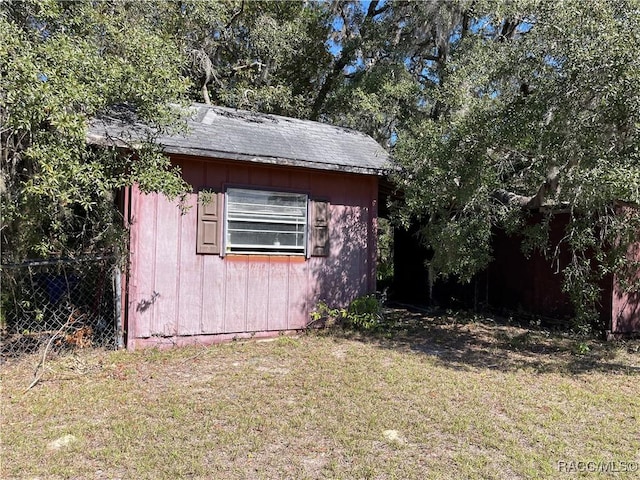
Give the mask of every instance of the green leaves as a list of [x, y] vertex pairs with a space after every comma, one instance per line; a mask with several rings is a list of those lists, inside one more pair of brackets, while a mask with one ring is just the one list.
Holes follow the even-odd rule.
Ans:
[[195, 86], [190, 93], [193, 99], [200, 102], [209, 102], [220, 105], [304, 118], [308, 116], [317, 86], [330, 63], [331, 56], [325, 47], [330, 22], [326, 5], [319, 2], [290, 1], [286, 2], [216, 2], [189, 1], [185, 2], [161, 2], [152, 11], [143, 6], [144, 14], [150, 16], [161, 31], [175, 39], [184, 54], [192, 59], [185, 69]]
[[637, 238], [638, 210], [630, 210], [622, 217], [613, 206], [619, 201], [639, 203], [640, 57], [640, 4], [635, 0], [611, 0], [588, 5], [574, 0], [560, 3], [512, 2], [504, 12], [490, 4], [477, 3], [470, 26], [461, 40], [451, 39], [449, 55], [433, 93], [440, 115], [416, 122], [401, 134], [394, 155], [405, 169], [400, 180], [407, 190], [407, 204], [403, 215], [428, 222], [423, 231], [425, 243], [435, 250], [432, 265], [440, 274], [456, 274], [465, 279], [485, 267], [491, 256], [489, 237], [492, 227], [513, 229], [532, 207], [545, 206], [553, 211], [563, 209], [571, 213], [561, 245], [550, 245], [546, 234], [527, 236], [526, 247], [544, 250], [551, 256], [560, 249], [567, 249], [572, 259], [565, 272], [565, 285], [584, 320], [593, 313], [600, 278], [613, 270], [593, 260], [620, 265], [612, 256], [626, 254], [626, 244], [621, 239]]
[[127, 3], [34, 1], [22, 3], [4, 2], [0, 8], [0, 51], [1, 59], [0, 120], [3, 149], [2, 190], [2, 259], [17, 261], [32, 256], [73, 255], [104, 248], [110, 249], [120, 242], [122, 223], [115, 208], [114, 197], [118, 188], [140, 182], [146, 190], [160, 191], [174, 197], [186, 188], [179, 175], [159, 153], [140, 155], [141, 161], [137, 163], [112, 151], [88, 148], [85, 139], [87, 120], [112, 105], [125, 104], [135, 110], [139, 118], [154, 125], [165, 126], [176, 120], [167, 105], [178, 100], [186, 91], [188, 83], [181, 73], [182, 60], [175, 44], [155, 32], [153, 25], [142, 16], [133, 15]]
[[2, 145], [3, 254], [15, 257], [102, 248], [118, 236], [118, 219], [113, 210], [113, 190], [137, 182], [144, 191], [161, 191], [174, 198], [186, 190], [177, 170], [150, 144], [131, 157], [85, 147], [86, 120], [112, 106], [127, 105], [139, 118], [164, 131], [180, 119], [168, 104], [189, 99], [304, 118], [315, 118], [362, 130], [392, 148], [400, 167], [396, 180], [405, 192], [405, 202], [398, 210], [398, 218], [423, 222], [423, 241], [435, 251], [431, 267], [440, 273], [468, 279], [490, 261], [492, 228], [525, 233], [523, 248], [544, 250], [551, 259], [558, 246], [549, 244], [548, 224], [522, 231], [529, 208], [570, 211], [570, 221], [562, 241], [574, 259], [567, 272], [567, 288], [588, 303], [595, 298], [585, 286], [614, 271], [629, 269], [620, 259], [639, 222], [637, 209], [614, 214], [617, 201], [640, 203], [640, 1], [632, 0], [541, 2], [535, 0], [493, 1], [371, 2], [368, 6], [356, 1], [312, 2], [110, 2], [3, 1], [0, 9], [0, 130]]

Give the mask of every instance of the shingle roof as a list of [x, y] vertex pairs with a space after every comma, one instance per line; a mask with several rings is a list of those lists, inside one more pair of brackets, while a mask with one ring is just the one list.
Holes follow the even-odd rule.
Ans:
[[[317, 169], [381, 175], [390, 168], [389, 155], [377, 142], [367, 135], [353, 130], [311, 121], [194, 103], [190, 108], [192, 115], [188, 122], [188, 131], [184, 134], [160, 135], [157, 140], [167, 153], [180, 154], [263, 163], [299, 166]], [[90, 143], [120, 145], [128, 144], [132, 141], [141, 140], [149, 129], [143, 125], [117, 115], [110, 115], [94, 119], [91, 123], [87, 138]]]

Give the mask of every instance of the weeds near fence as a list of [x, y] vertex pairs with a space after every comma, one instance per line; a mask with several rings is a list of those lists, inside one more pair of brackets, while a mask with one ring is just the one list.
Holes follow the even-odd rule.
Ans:
[[119, 291], [114, 286], [116, 267], [115, 258], [108, 256], [79, 259], [32, 260], [18, 264], [2, 265], [0, 270], [2, 290], [0, 298], [0, 335], [2, 342], [0, 358], [5, 359], [38, 352], [44, 349], [45, 353], [56, 350], [95, 347], [115, 348], [117, 344], [117, 313], [116, 302]]

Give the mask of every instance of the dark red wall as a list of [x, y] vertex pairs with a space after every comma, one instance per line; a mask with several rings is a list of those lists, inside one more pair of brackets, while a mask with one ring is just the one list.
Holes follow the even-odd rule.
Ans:
[[[493, 242], [494, 261], [488, 266], [489, 284], [488, 298], [490, 306], [516, 311], [521, 310], [529, 313], [558, 318], [569, 318], [574, 314], [568, 296], [562, 290], [563, 275], [561, 271], [568, 264], [569, 259], [566, 251], [561, 251], [556, 262], [546, 258], [538, 252], [532, 252], [527, 258], [522, 251], [522, 237], [517, 235], [510, 236], [500, 230], [495, 232]], [[551, 220], [550, 241], [552, 245], [557, 244], [562, 238], [567, 218], [566, 214], [558, 214]], [[536, 215], [529, 220], [532, 224], [541, 220], [541, 217]]]
[[[640, 333], [640, 291], [636, 290], [629, 292], [623, 290], [618, 282], [613, 282], [612, 305], [611, 309], [612, 315], [611, 330], [615, 333]], [[629, 262], [638, 262], [640, 259], [640, 243], [635, 243], [629, 249], [627, 253], [627, 258]], [[635, 281], [640, 281], [640, 271], [637, 270], [632, 274]]]
[[[522, 251], [523, 236], [510, 234], [496, 229], [492, 243], [494, 259], [485, 272], [478, 274], [470, 284], [463, 285], [453, 280], [447, 281], [436, 280], [430, 287], [426, 261], [430, 256], [430, 252], [419, 244], [417, 233], [419, 228], [415, 227], [409, 231], [395, 231], [394, 280], [393, 299], [404, 302], [436, 305], [446, 307], [480, 308], [487, 306], [498, 311], [523, 313], [568, 320], [575, 314], [567, 294], [562, 291], [563, 276], [562, 272], [571, 259], [567, 249], [561, 249], [556, 260], [546, 258], [541, 253], [534, 251], [527, 257]], [[640, 332], [640, 292], [624, 293], [619, 291], [613, 278], [607, 277], [599, 284], [602, 292], [599, 308], [601, 327], [616, 332]], [[565, 234], [565, 228], [568, 221], [568, 214], [558, 213], [551, 220], [549, 238], [550, 245], [558, 245]], [[640, 243], [628, 253], [631, 258], [640, 259]], [[531, 226], [543, 220], [542, 214], [534, 214], [529, 220]]]

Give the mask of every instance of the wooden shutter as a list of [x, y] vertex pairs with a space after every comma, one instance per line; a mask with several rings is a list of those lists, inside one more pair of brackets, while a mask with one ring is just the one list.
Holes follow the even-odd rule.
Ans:
[[316, 200], [311, 202], [311, 221], [310, 238], [311, 256], [323, 257], [329, 255], [330, 247], [329, 229], [330, 211], [330, 205], [328, 201], [318, 201]]
[[198, 195], [197, 241], [196, 252], [199, 254], [220, 254], [221, 249], [222, 231], [222, 194], [209, 191], [201, 191]]

